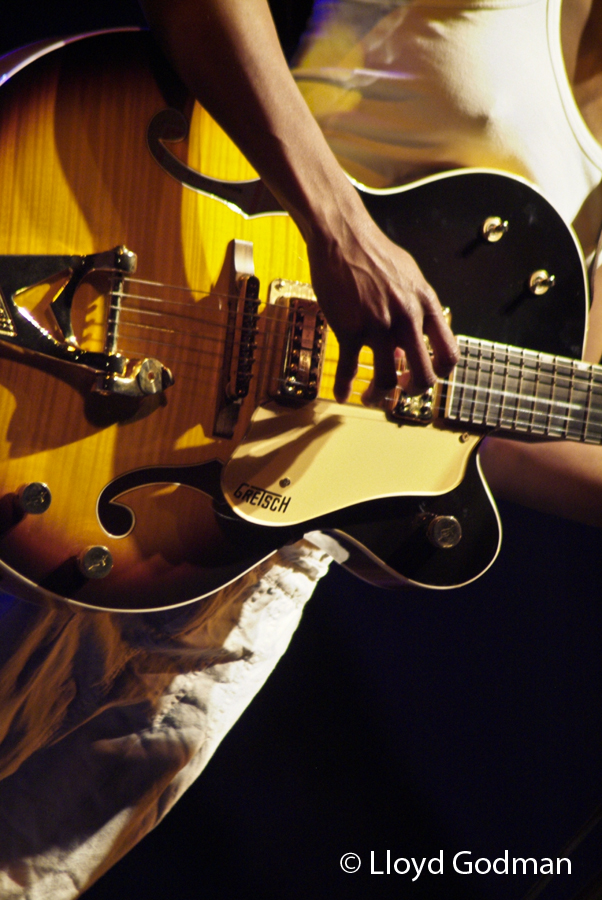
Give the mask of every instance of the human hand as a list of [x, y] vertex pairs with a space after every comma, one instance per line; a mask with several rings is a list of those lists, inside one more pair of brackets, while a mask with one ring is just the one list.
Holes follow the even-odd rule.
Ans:
[[[327, 319], [339, 342], [339, 356], [334, 389], [336, 401], [343, 402], [348, 398], [358, 365], [358, 356], [362, 346], [370, 346], [374, 355], [374, 376], [363, 402], [378, 404], [396, 386], [399, 349], [404, 351], [411, 376], [403, 388], [409, 393], [420, 393], [434, 384], [437, 376], [446, 377], [458, 360], [458, 350], [454, 337], [444, 317], [435, 292], [426, 281], [412, 256], [387, 238], [367, 214], [352, 223], [346, 222], [342, 235], [315, 235], [307, 242], [314, 290]], [[424, 341], [424, 335], [428, 336], [433, 352], [432, 360]]]

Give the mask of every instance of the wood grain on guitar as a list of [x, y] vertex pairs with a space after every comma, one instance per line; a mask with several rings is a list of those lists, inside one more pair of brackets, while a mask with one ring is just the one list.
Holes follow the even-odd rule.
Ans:
[[[350, 404], [338, 406], [332, 396], [337, 347], [314, 302], [304, 244], [292, 221], [272, 204], [247, 163], [203, 109], [192, 103], [143, 32], [88, 37], [33, 60], [3, 85], [0, 113], [0, 178], [4, 189], [0, 239], [0, 555], [5, 586], [31, 598], [59, 598], [101, 609], [140, 610], [177, 605], [210, 594], [303, 533], [326, 534], [347, 566], [375, 583], [450, 588], [476, 578], [495, 560], [501, 539], [497, 512], [480, 473], [475, 451], [483, 431], [495, 427], [601, 442], [602, 370], [570, 361], [581, 354], [587, 299], [582, 260], [574, 236], [543, 197], [521, 180], [476, 170], [436, 177], [407, 189], [361, 193], [370, 212], [389, 236], [412, 252], [452, 315], [456, 332], [467, 335], [455, 376], [418, 404], [399, 400], [394, 411], [363, 408], [360, 398], [371, 378], [371, 354], [364, 351]], [[138, 257], [136, 271], [106, 257], [111, 248], [126, 248]], [[499, 240], [492, 240], [483, 224], [493, 218], [509, 224]], [[246, 183], [243, 215], [231, 182]]]

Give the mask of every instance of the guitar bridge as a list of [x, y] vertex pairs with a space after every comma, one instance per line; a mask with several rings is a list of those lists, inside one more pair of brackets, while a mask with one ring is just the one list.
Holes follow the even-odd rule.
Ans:
[[279, 351], [280, 360], [274, 367], [275, 376], [268, 388], [269, 395], [278, 401], [290, 404], [298, 404], [312, 401], [317, 398], [321, 375], [325, 343], [326, 321], [310, 285], [278, 278], [270, 286], [268, 303], [287, 311], [283, 343]]

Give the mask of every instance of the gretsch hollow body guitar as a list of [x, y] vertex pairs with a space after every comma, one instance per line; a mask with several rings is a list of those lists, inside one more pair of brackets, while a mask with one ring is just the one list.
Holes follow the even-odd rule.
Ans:
[[500, 540], [499, 517], [479, 470], [476, 448], [484, 430], [498, 429], [599, 443], [602, 439], [602, 369], [580, 362], [587, 301], [586, 279], [577, 240], [547, 201], [523, 180], [479, 170], [448, 173], [396, 191], [359, 190], [372, 216], [391, 238], [411, 252], [451, 313], [463, 356], [452, 376], [418, 399], [399, 395], [393, 412], [361, 407], [360, 396], [371, 377], [371, 354], [364, 350], [351, 402], [341, 407], [332, 400], [337, 347], [311, 292], [305, 248], [297, 229], [224, 134], [174, 77], [144, 32], [100, 34], [5, 56], [0, 111], [0, 180], [3, 190], [0, 242], [0, 563], [4, 586], [29, 598], [51, 595], [100, 609], [141, 610], [178, 605], [215, 592], [288, 541], [309, 533], [327, 535], [339, 561], [376, 584], [449, 588], [477, 578], [497, 556]]

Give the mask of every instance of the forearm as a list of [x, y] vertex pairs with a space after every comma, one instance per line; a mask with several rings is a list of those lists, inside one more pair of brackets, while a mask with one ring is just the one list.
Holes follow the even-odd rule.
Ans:
[[[374, 381], [369, 402], [380, 401], [397, 382], [395, 347], [404, 348], [413, 379], [407, 389], [419, 392], [435, 381], [435, 374], [447, 375], [457, 359], [457, 348], [435, 294], [410, 255], [389, 240], [376, 226], [334, 156], [296, 86], [284, 58], [266, 0], [140, 0], [149, 21], [169, 58], [190, 89], [233, 139], [298, 226], [306, 242], [314, 290], [339, 344], [339, 357], [334, 388], [335, 397], [342, 402], [348, 397], [361, 346], [368, 346], [374, 351]], [[422, 333], [428, 334], [433, 350], [432, 362], [426, 350]]]
[[[509, 438], [487, 437], [480, 447], [481, 464], [494, 496], [593, 525], [602, 526], [602, 447], [569, 441], [522, 440]], [[602, 265], [595, 272], [593, 288], [594, 299], [590, 313], [584, 360], [597, 364], [602, 354]]]
[[504, 438], [488, 437], [483, 442], [480, 452], [481, 464], [487, 481], [495, 497], [515, 502], [541, 511], [555, 514], [600, 527], [602, 526], [602, 447], [565, 441], [533, 441]]
[[172, 0], [141, 0], [141, 4], [166, 53], [189, 88], [231, 137], [298, 225], [307, 242], [317, 232], [325, 234], [338, 233], [349, 220], [366, 218], [361, 202], [336, 161], [290, 75], [266, 0]]

